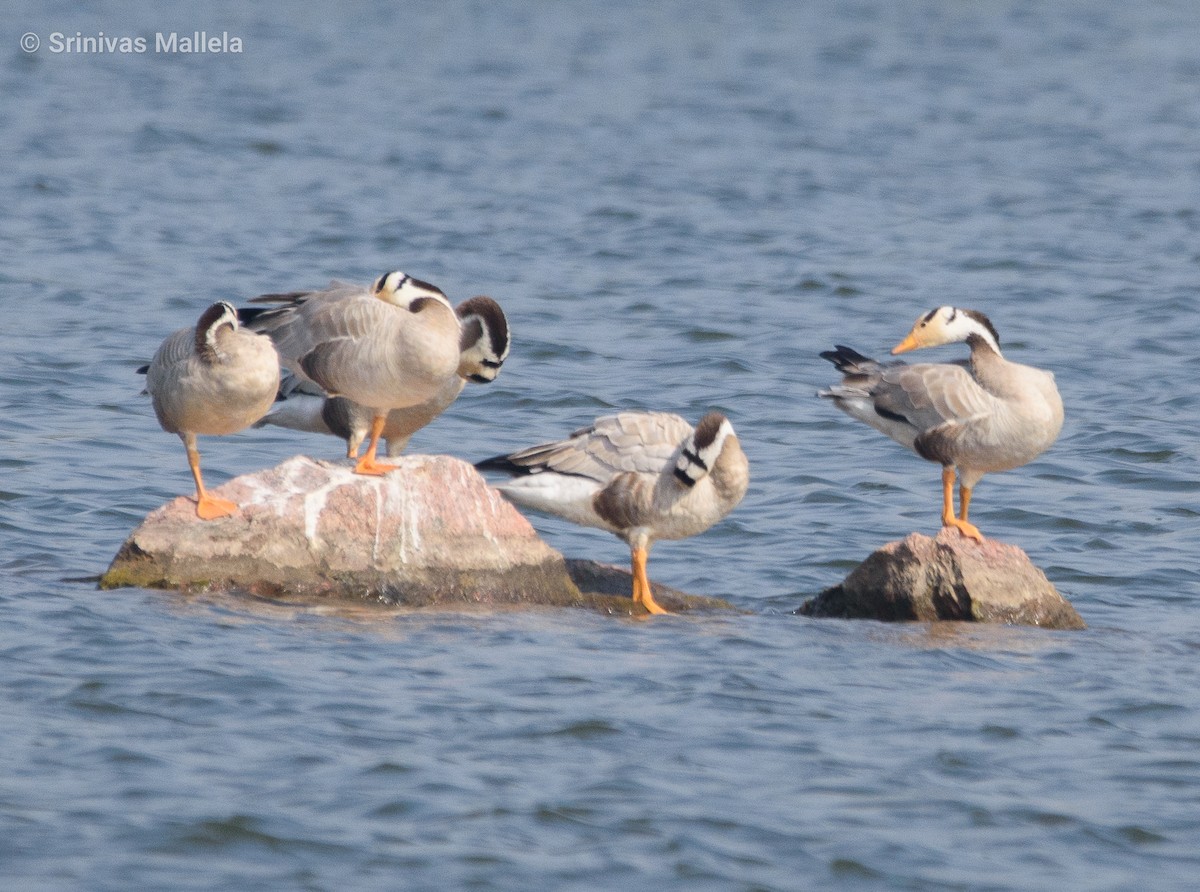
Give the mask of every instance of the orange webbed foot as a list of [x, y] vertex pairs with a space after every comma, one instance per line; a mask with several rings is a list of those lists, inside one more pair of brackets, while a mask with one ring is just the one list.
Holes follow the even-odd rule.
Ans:
[[670, 612], [660, 606], [652, 597], [643, 598], [639, 601], [635, 601], [635, 604], [640, 604], [643, 609], [650, 615], [669, 615]]
[[964, 520], [957, 518], [948, 518], [943, 520], [943, 526], [956, 528], [963, 536], [973, 539], [978, 542], [983, 542], [984, 538], [982, 534], [976, 526]]
[[231, 515], [237, 512], [239, 505], [229, 500], [213, 496], [206, 493], [197, 500], [196, 514], [203, 520], [212, 520]]
[[376, 461], [372, 458], [365, 456], [359, 460], [354, 469], [354, 473], [365, 475], [381, 476], [391, 471], [396, 469], [398, 465]]

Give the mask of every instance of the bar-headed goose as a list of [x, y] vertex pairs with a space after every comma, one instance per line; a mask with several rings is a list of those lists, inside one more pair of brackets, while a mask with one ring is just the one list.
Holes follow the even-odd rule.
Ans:
[[197, 491], [197, 515], [207, 521], [236, 512], [237, 504], [209, 494], [203, 484], [196, 435], [222, 435], [237, 432], [261, 418], [274, 401], [280, 378], [279, 359], [269, 338], [239, 328], [236, 310], [228, 302], [218, 302], [206, 309], [195, 326], [179, 330], [165, 339], [146, 368], [146, 387], [163, 430], [178, 434], [184, 443]]
[[[1056, 440], [1063, 423], [1063, 406], [1052, 373], [1006, 360], [1001, 353], [998, 334], [989, 319], [980, 312], [943, 306], [924, 314], [891, 353], [966, 341], [971, 350], [969, 362], [909, 365], [901, 361], [879, 363], [843, 346], [820, 354], [845, 375], [841, 383], [818, 394], [833, 400], [839, 408], [915, 451], [921, 457], [943, 465], [943, 526], [954, 526], [967, 536], [982, 541], [982, 533], [967, 519], [972, 490], [985, 473], [1009, 470], [1027, 463], [1045, 451]], [[953, 488], [956, 469], [960, 477], [960, 512], [956, 518], [953, 509]]]
[[633, 581], [633, 602], [651, 613], [666, 613], [654, 600], [646, 570], [648, 553], [655, 540], [688, 538], [706, 530], [730, 512], [742, 499], [749, 483], [749, 464], [730, 422], [719, 412], [709, 412], [694, 429], [680, 416], [658, 412], [626, 412], [597, 419], [591, 426], [578, 430], [566, 440], [539, 445], [477, 463], [478, 468], [517, 475], [497, 488], [515, 504], [562, 517], [572, 522], [613, 532], [630, 546]]
[[335, 283], [326, 291], [262, 296], [254, 301], [281, 304], [271, 308], [243, 308], [242, 314], [247, 326], [270, 335], [286, 368], [298, 377], [316, 384], [327, 396], [342, 396], [371, 410], [368, 448], [354, 469], [358, 474], [384, 474], [396, 466], [377, 461], [376, 454], [388, 413], [436, 399], [440, 391], [455, 379], [461, 358], [459, 320], [444, 293], [434, 286], [397, 271], [380, 276], [370, 289]]
[[[455, 401], [467, 382], [489, 383], [497, 377], [510, 349], [510, 335], [507, 318], [497, 302], [488, 296], [476, 296], [460, 303], [455, 311], [461, 323], [460, 358], [457, 375], [449, 377], [434, 397], [417, 405], [389, 411], [381, 434], [390, 457], [399, 455], [416, 432], [431, 422]], [[302, 431], [336, 435], [347, 442], [347, 457], [356, 459], [362, 443], [369, 433], [374, 411], [344, 397], [327, 397], [314, 385], [289, 373], [282, 383], [278, 400], [268, 413], [255, 426], [271, 425]]]

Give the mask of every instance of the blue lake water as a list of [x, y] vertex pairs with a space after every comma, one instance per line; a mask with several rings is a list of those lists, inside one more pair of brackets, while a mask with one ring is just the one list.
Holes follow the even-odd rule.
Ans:
[[[1192, 3], [689, 2], [353, 4], [348, 10], [134, 3], [89, 9], [16, 0], [0, 30], [0, 296], [0, 885], [12, 889], [1082, 889], [1193, 889], [1200, 866], [1200, 388], [1200, 40], [1200, 6]], [[191, 487], [181, 443], [159, 430], [134, 369], [212, 301], [372, 277], [396, 267], [439, 284], [455, 300], [488, 292], [509, 312], [514, 352], [496, 384], [472, 388], [410, 448], [476, 459], [562, 434], [617, 407], [728, 413], [752, 462], [752, 489], [733, 515], [701, 537], [656, 548], [650, 575], [677, 588], [731, 599], [748, 614], [629, 622], [578, 612], [353, 615], [140, 590], [97, 591], [93, 579], [146, 512]], [[1008, 357], [1054, 370], [1068, 410], [1062, 438], [1033, 465], [982, 481], [971, 514], [987, 535], [1023, 546], [1088, 621], [1086, 632], [808, 620], [790, 613], [885, 541], [938, 527], [939, 471], [813, 397], [836, 376], [816, 354], [838, 342], [881, 355], [922, 312], [944, 303], [981, 309], [996, 322]], [[210, 484], [304, 453], [336, 459], [337, 441], [264, 429], [201, 443]], [[622, 564], [629, 554], [616, 538], [538, 517], [536, 527], [563, 553]], [[235, 35], [242, 53], [155, 53], [156, 33]], [[146, 53], [54, 53], [55, 39], [99, 34], [148, 38]]]

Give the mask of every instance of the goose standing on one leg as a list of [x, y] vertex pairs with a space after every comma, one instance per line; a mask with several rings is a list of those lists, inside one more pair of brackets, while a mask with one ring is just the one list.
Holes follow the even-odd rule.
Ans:
[[614, 533], [630, 546], [633, 581], [633, 602], [651, 613], [666, 613], [653, 599], [646, 568], [649, 550], [656, 539], [683, 539], [705, 531], [732, 510], [742, 500], [749, 483], [749, 464], [730, 422], [719, 412], [709, 412], [694, 429], [680, 416], [656, 412], [626, 412], [601, 418], [562, 441], [547, 443], [480, 462], [475, 467], [518, 475], [497, 488], [515, 504]]
[[[955, 527], [967, 536], [982, 541], [982, 534], [967, 518], [973, 489], [984, 474], [1016, 468], [1039, 456], [1056, 440], [1063, 423], [1063, 406], [1052, 373], [1006, 360], [1001, 353], [998, 334], [989, 319], [980, 312], [944, 306], [924, 314], [891, 353], [966, 341], [971, 351], [969, 363], [909, 365], [901, 361], [878, 363], [843, 345], [819, 355], [833, 363], [844, 376], [842, 383], [818, 394], [833, 400], [839, 408], [915, 451], [921, 457], [943, 465], [943, 525]], [[953, 489], [956, 469], [960, 479], [960, 512], [956, 518], [953, 508]]]
[[236, 503], [210, 495], [203, 485], [196, 434], [223, 435], [239, 431], [262, 417], [274, 400], [280, 381], [279, 359], [269, 338], [240, 329], [235, 308], [225, 301], [210, 305], [194, 327], [179, 330], [164, 340], [146, 370], [148, 390], [159, 422], [165, 431], [178, 434], [184, 442], [197, 491], [197, 515], [206, 521], [228, 515], [237, 510]]
[[[480, 295], [462, 302], [454, 309], [461, 323], [460, 358], [457, 375], [449, 378], [433, 398], [412, 407], [390, 410], [381, 434], [389, 457], [398, 456], [416, 432], [434, 420], [455, 401], [467, 382], [489, 383], [497, 377], [510, 349], [510, 334], [507, 319], [499, 304], [492, 298]], [[272, 425], [302, 431], [335, 435], [346, 441], [348, 458], [357, 458], [362, 443], [369, 433], [374, 411], [344, 397], [328, 397], [311, 383], [289, 375], [282, 384], [279, 398], [269, 413], [254, 426]]]
[[375, 459], [389, 411], [411, 407], [436, 398], [440, 390], [456, 376], [461, 357], [459, 320], [444, 293], [434, 286], [397, 271], [382, 275], [369, 290], [335, 283], [327, 291], [261, 296], [258, 301], [282, 304], [271, 308], [244, 308], [241, 312], [248, 327], [268, 334], [275, 343], [283, 363], [292, 373], [317, 385], [329, 396], [342, 396], [371, 410], [368, 450], [355, 466], [355, 473], [380, 475], [397, 467]]

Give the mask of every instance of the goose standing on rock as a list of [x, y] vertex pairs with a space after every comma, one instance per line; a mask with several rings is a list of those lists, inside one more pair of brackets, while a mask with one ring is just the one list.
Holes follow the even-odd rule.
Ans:
[[653, 598], [646, 568], [649, 550], [657, 539], [682, 539], [703, 532], [729, 513], [744, 497], [749, 483], [749, 464], [730, 422], [719, 412], [709, 412], [694, 429], [685, 419], [670, 413], [630, 411], [600, 418], [563, 441], [546, 443], [477, 463], [476, 468], [517, 475], [497, 488], [516, 505], [566, 518], [577, 524], [604, 529], [618, 536], [630, 546], [633, 581], [633, 602], [651, 613], [666, 613]]
[[395, 270], [380, 277], [369, 289], [335, 282], [325, 291], [261, 296], [254, 301], [279, 304], [269, 308], [243, 308], [240, 313], [247, 326], [272, 337], [285, 367], [300, 379], [310, 381], [330, 397], [342, 396], [371, 410], [368, 449], [353, 469], [359, 474], [382, 475], [397, 466], [376, 461], [377, 450], [390, 410], [410, 408], [433, 399], [456, 375], [461, 360], [459, 320], [445, 294], [436, 287]]
[[[946, 364], [909, 364], [899, 361], [880, 363], [843, 346], [820, 354], [845, 375], [841, 383], [817, 394], [833, 400], [839, 408], [916, 452], [921, 457], [943, 465], [943, 526], [954, 526], [964, 535], [982, 542], [983, 536], [967, 517], [973, 489], [984, 474], [1016, 468], [1036, 458], [1056, 440], [1064, 421], [1063, 405], [1052, 373], [1004, 359], [996, 330], [984, 313], [944, 306], [924, 314], [891, 353], [966, 341], [971, 350], [969, 362]], [[960, 512], [956, 518], [953, 509], [953, 491], [956, 469], [960, 479]]]
[[165, 339], [146, 369], [146, 387], [163, 430], [178, 434], [184, 443], [197, 491], [197, 515], [206, 521], [228, 515], [238, 510], [236, 503], [209, 494], [203, 485], [196, 434], [221, 435], [237, 432], [261, 418], [273, 403], [280, 381], [279, 358], [269, 338], [239, 328], [236, 309], [226, 301], [210, 305], [194, 327], [181, 329]]
[[[417, 405], [389, 411], [381, 433], [389, 458], [399, 455], [416, 432], [434, 420], [454, 402], [468, 381], [479, 384], [494, 382], [510, 351], [510, 333], [507, 319], [499, 304], [492, 298], [480, 295], [462, 302], [454, 309], [461, 323], [460, 358], [457, 374], [448, 379], [434, 397]], [[344, 397], [327, 397], [311, 383], [289, 374], [282, 383], [279, 397], [273, 407], [255, 426], [270, 425], [308, 432], [336, 435], [347, 442], [347, 458], [357, 458], [362, 442], [368, 436], [374, 411]]]

